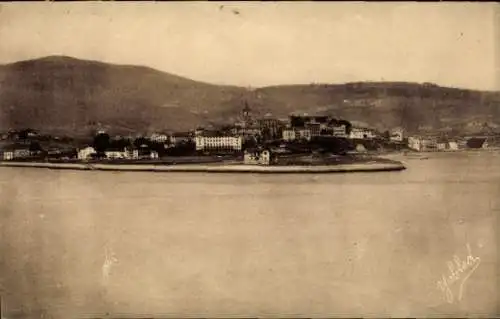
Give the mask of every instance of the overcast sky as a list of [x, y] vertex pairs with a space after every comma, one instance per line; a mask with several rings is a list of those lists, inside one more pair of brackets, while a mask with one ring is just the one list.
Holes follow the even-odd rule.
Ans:
[[146, 65], [164, 71], [211, 83], [250, 86], [303, 83], [335, 83], [370, 80], [433, 82], [443, 85], [491, 90], [500, 90], [500, 15], [499, 5], [492, 3], [373, 3], [249, 3], [240, 2], [228, 3], [181, 2], [171, 3], [121, 3], [99, 2], [58, 3], [54, 2], [26, 3], [1, 3], [0, 20], [0, 64], [49, 55], [65, 55], [114, 63]]

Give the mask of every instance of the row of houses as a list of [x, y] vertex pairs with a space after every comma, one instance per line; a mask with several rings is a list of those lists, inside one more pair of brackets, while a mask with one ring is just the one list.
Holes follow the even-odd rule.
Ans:
[[[71, 150], [61, 150], [49, 152], [33, 151], [27, 147], [20, 145], [12, 146], [5, 147], [0, 151], [1, 159], [5, 161], [27, 159], [38, 157], [68, 159], [72, 159], [76, 158], [80, 160], [88, 160], [94, 158], [98, 152], [94, 148], [89, 146], [78, 150], [77, 149]], [[142, 150], [135, 148], [126, 148], [124, 149], [112, 149], [106, 150], [104, 154], [107, 159], [136, 159], [147, 158], [154, 159], [158, 158], [158, 152], [147, 150]]]
[[472, 137], [468, 138], [452, 139], [435, 137], [411, 136], [408, 139], [408, 148], [418, 151], [455, 151], [463, 149], [485, 149], [489, 147], [488, 139], [484, 137]]
[[[353, 139], [373, 139], [381, 137], [375, 130], [369, 128], [357, 127], [351, 127], [348, 133], [346, 125], [343, 125], [318, 131], [317, 129], [312, 130], [308, 128], [288, 128], [283, 131], [282, 139], [285, 141], [291, 141], [301, 139], [309, 140], [315, 136], [332, 136]], [[395, 129], [389, 137], [389, 140], [396, 142], [404, 142], [404, 134], [402, 129]]]
[[[148, 148], [141, 149], [130, 147], [126, 147], [122, 149], [121, 148], [109, 149], [104, 152], [105, 157], [108, 159], [128, 159], [132, 160], [139, 159], [158, 159], [159, 157], [158, 152], [149, 150]], [[94, 158], [98, 152], [93, 147], [89, 146], [78, 151], [77, 156], [78, 160], [88, 160]]]

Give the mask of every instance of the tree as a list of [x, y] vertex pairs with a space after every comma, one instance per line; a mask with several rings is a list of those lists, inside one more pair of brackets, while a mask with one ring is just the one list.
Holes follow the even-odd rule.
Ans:
[[104, 157], [105, 155], [105, 151], [109, 148], [110, 142], [110, 136], [106, 133], [99, 133], [94, 137], [93, 146], [96, 151], [98, 157]]
[[346, 120], [340, 120], [338, 121], [339, 125], [345, 125], [346, 129], [346, 134], [349, 135], [351, 131], [352, 127], [352, 123]]
[[272, 137], [271, 130], [267, 127], [266, 127], [262, 129], [262, 138], [264, 141], [272, 139]]
[[390, 133], [387, 129], [382, 135], [382, 138], [386, 140], [389, 140], [390, 138]]
[[32, 152], [39, 152], [43, 151], [43, 150], [40, 144], [38, 143], [40, 142], [35, 141], [31, 141], [29, 148], [29, 151]]
[[141, 147], [143, 145], [147, 145], [149, 148], [150, 142], [150, 140], [144, 137], [139, 137], [135, 139], [133, 143], [135, 147]]

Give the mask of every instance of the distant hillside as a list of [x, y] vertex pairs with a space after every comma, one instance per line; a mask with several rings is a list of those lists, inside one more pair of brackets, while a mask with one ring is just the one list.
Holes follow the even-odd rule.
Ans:
[[132, 131], [152, 129], [168, 129], [183, 130], [206, 121], [206, 116], [215, 109], [224, 108], [228, 103], [232, 105], [246, 90], [241, 88], [225, 86], [217, 86], [199, 82], [144, 67], [115, 65], [60, 56], [54, 56], [40, 59], [26, 61], [0, 66], [0, 127], [22, 128], [27, 127], [52, 131], [71, 132], [75, 130], [81, 132], [91, 129], [101, 122], [103, 126], [124, 131]]
[[500, 92], [484, 92], [442, 87], [430, 84], [402, 83], [375, 83], [365, 82], [336, 85], [308, 85], [282, 86], [262, 88], [254, 91], [252, 102], [265, 112], [269, 112], [278, 116], [285, 115], [291, 112], [315, 114], [330, 114], [353, 121], [367, 123], [371, 126], [381, 129], [386, 129], [400, 126], [414, 132], [420, 128], [433, 130], [454, 129], [461, 131], [474, 128], [467, 124], [475, 122], [482, 125], [486, 122], [493, 126], [500, 124]]
[[401, 126], [411, 131], [424, 130], [441, 130], [472, 131], [481, 129], [486, 122], [492, 127], [500, 124], [500, 92], [484, 92], [442, 87], [430, 84], [375, 82], [352, 83], [336, 85], [323, 84], [278, 86], [259, 88], [251, 91], [240, 87], [211, 85], [140, 66], [123, 66], [59, 56], [53, 56], [0, 66], [0, 129], [29, 127], [46, 131], [87, 134], [99, 124], [113, 131], [126, 132], [169, 129], [174, 130], [185, 130], [208, 122], [223, 123], [234, 121], [239, 115], [246, 99], [254, 112], [261, 117], [267, 114], [283, 118], [292, 113], [329, 114], [382, 129]]

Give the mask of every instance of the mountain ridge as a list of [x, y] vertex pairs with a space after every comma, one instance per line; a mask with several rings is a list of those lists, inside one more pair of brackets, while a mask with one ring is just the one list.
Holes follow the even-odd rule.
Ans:
[[277, 85], [251, 88], [205, 83], [148, 67], [123, 64], [114, 64], [91, 60], [84, 60], [62, 55], [54, 55], [40, 58], [0, 65], [0, 126], [6, 128], [33, 128], [50, 132], [60, 132], [66, 134], [89, 134], [98, 125], [120, 132], [139, 132], [159, 130], [185, 130], [209, 123], [229, 123], [238, 119], [244, 104], [248, 103], [257, 116], [268, 114], [278, 117], [284, 117], [292, 113], [325, 114], [365, 123], [379, 129], [401, 126], [412, 132], [427, 128], [434, 130], [451, 129], [462, 130], [472, 121], [485, 122], [495, 126], [500, 122], [500, 91], [484, 91], [440, 86], [432, 83], [417, 83], [400, 81], [386, 82], [353, 82], [341, 84], [326, 84], [321, 83]]

